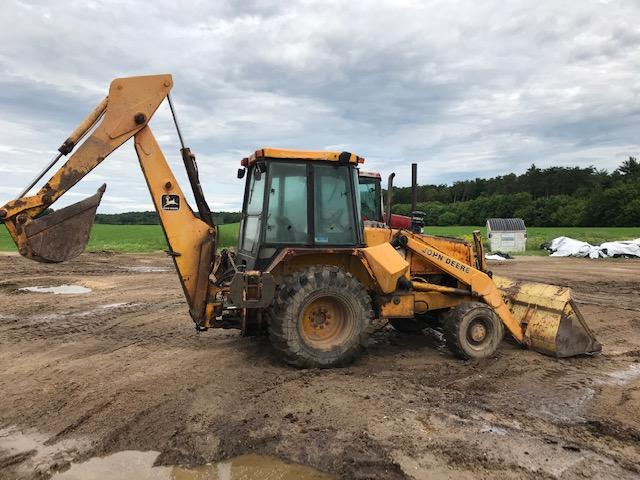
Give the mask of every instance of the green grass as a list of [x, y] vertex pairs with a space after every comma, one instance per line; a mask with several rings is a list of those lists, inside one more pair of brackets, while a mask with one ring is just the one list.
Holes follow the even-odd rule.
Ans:
[[0, 251], [16, 251], [16, 248], [5, 227], [0, 226]]
[[[158, 251], [168, 249], [165, 238], [160, 225], [117, 225], [95, 224], [93, 228], [87, 250], [92, 251], [139, 252], [147, 252]], [[219, 226], [220, 237], [218, 247], [227, 247], [235, 245], [237, 236], [238, 224], [229, 224]], [[14, 244], [5, 228], [0, 227], [0, 251], [17, 251]]]
[[[98, 224], [93, 227], [91, 238], [88, 247], [88, 251], [145, 252], [158, 251], [166, 249], [166, 243], [160, 226], [154, 225], [110, 225]], [[527, 231], [528, 237], [526, 255], [547, 255], [539, 247], [544, 242], [560, 236], [567, 236], [594, 244], [599, 244], [606, 241], [640, 238], [640, 227], [530, 227]], [[486, 227], [456, 226], [436, 227], [425, 227], [425, 233], [463, 238], [471, 240], [473, 230], [479, 229], [486, 240]], [[237, 234], [239, 224], [220, 225], [219, 247], [227, 247], [236, 245]], [[0, 251], [15, 251], [15, 247], [5, 228], [0, 227]]]

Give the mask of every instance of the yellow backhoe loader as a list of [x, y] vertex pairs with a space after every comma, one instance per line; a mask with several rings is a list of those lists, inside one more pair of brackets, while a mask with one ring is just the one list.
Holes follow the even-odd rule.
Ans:
[[[397, 328], [437, 320], [442, 326], [447, 345], [454, 354], [464, 359], [488, 357], [495, 351], [506, 330], [519, 344], [558, 357], [595, 353], [601, 350], [566, 288], [491, 278], [484, 261], [479, 235], [473, 245], [460, 240], [417, 233], [416, 229], [387, 228], [384, 224], [364, 226], [358, 192], [358, 170], [364, 159], [352, 153], [261, 149], [241, 161], [238, 178], [246, 177], [242, 217], [236, 252], [216, 249], [217, 230], [201, 188], [194, 156], [184, 143], [169, 93], [174, 83], [170, 74], [116, 79], [111, 84], [108, 95], [59, 148], [59, 153], [18, 198], [1, 206], [0, 215], [22, 256], [41, 262], [62, 262], [78, 256], [85, 247], [104, 186], [93, 197], [41, 217], [42, 212], [131, 137], [163, 229], [196, 329], [235, 327], [245, 335], [267, 332], [275, 349], [292, 365], [308, 367], [334, 367], [348, 364], [364, 349], [377, 319], [391, 319]], [[198, 212], [193, 213], [149, 127], [149, 121], [165, 98], [169, 104], [182, 146], [181, 152]], [[60, 158], [76, 150], [35, 195], [27, 194]]]

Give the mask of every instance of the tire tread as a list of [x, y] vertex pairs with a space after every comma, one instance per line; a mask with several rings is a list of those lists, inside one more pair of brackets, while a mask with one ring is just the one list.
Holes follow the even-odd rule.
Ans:
[[[289, 365], [301, 368], [325, 368], [346, 366], [359, 356], [368, 343], [368, 339], [374, 329], [373, 320], [374, 313], [372, 308], [370, 295], [358, 280], [350, 274], [335, 266], [329, 265], [319, 265], [305, 268], [293, 274], [287, 276], [276, 291], [275, 297], [269, 312], [269, 336], [274, 349]], [[366, 324], [359, 334], [358, 342], [354, 342], [343, 352], [329, 351], [311, 358], [296, 338], [296, 335], [291, 335], [291, 329], [297, 329], [298, 313], [306, 297], [319, 289], [332, 287], [338, 287], [352, 297], [359, 304], [359, 308], [363, 313], [363, 320]]]
[[490, 310], [490, 314], [494, 315], [498, 320], [499, 337], [501, 341], [504, 332], [501, 321], [493, 309], [488, 305], [482, 302], [466, 302], [452, 308], [444, 315], [443, 322], [443, 334], [445, 339], [445, 343], [448, 349], [456, 356], [464, 360], [468, 360], [474, 358], [466, 352], [462, 344], [461, 344], [459, 331], [461, 322], [473, 310], [481, 308]]

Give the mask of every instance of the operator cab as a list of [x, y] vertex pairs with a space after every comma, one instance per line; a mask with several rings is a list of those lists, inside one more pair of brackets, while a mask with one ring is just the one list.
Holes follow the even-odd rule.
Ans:
[[[359, 171], [359, 189], [362, 217], [365, 222], [365, 226], [378, 226], [387, 222], [382, 198], [381, 181], [381, 175], [376, 172]], [[402, 215], [391, 213], [389, 225], [392, 228], [412, 229], [412, 218]], [[386, 189], [389, 190], [389, 184]], [[423, 221], [420, 217], [418, 220]], [[420, 226], [420, 232], [422, 231]]]
[[302, 248], [313, 247], [316, 253], [321, 253], [320, 249], [352, 248], [363, 246], [363, 228], [358, 185], [358, 164], [365, 162], [362, 157], [346, 152], [304, 151], [265, 148], [242, 160], [238, 177], [246, 176], [244, 200], [237, 250], [237, 262], [248, 270], [267, 268], [274, 257], [287, 248]]
[[381, 175], [376, 172], [371, 172], [359, 171], [359, 191], [362, 217], [364, 221], [384, 223], [383, 214], [382, 198], [381, 187]]

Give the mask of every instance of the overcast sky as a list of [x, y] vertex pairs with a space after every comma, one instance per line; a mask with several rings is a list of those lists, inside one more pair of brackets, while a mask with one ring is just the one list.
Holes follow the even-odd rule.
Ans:
[[[365, 169], [397, 173], [396, 185], [409, 183], [411, 162], [419, 162], [419, 183], [438, 183], [524, 171], [530, 165], [591, 165], [612, 170], [628, 156], [640, 153], [640, 1], [538, 0], [506, 1], [264, 1], [40, 1], [2, 0], [0, 10], [0, 204], [14, 197], [55, 153], [58, 146], [106, 93], [113, 77], [172, 72], [174, 79], [173, 97], [186, 141], [198, 156], [202, 184], [212, 209], [239, 209], [243, 184], [235, 175], [240, 159], [260, 147], [348, 150], [366, 157]], [[130, 140], [53, 207], [62, 206], [94, 192], [103, 181], [109, 184], [100, 211], [115, 212], [153, 208]], [[165, 103], [150, 123], [169, 159], [183, 180], [178, 141]]]

